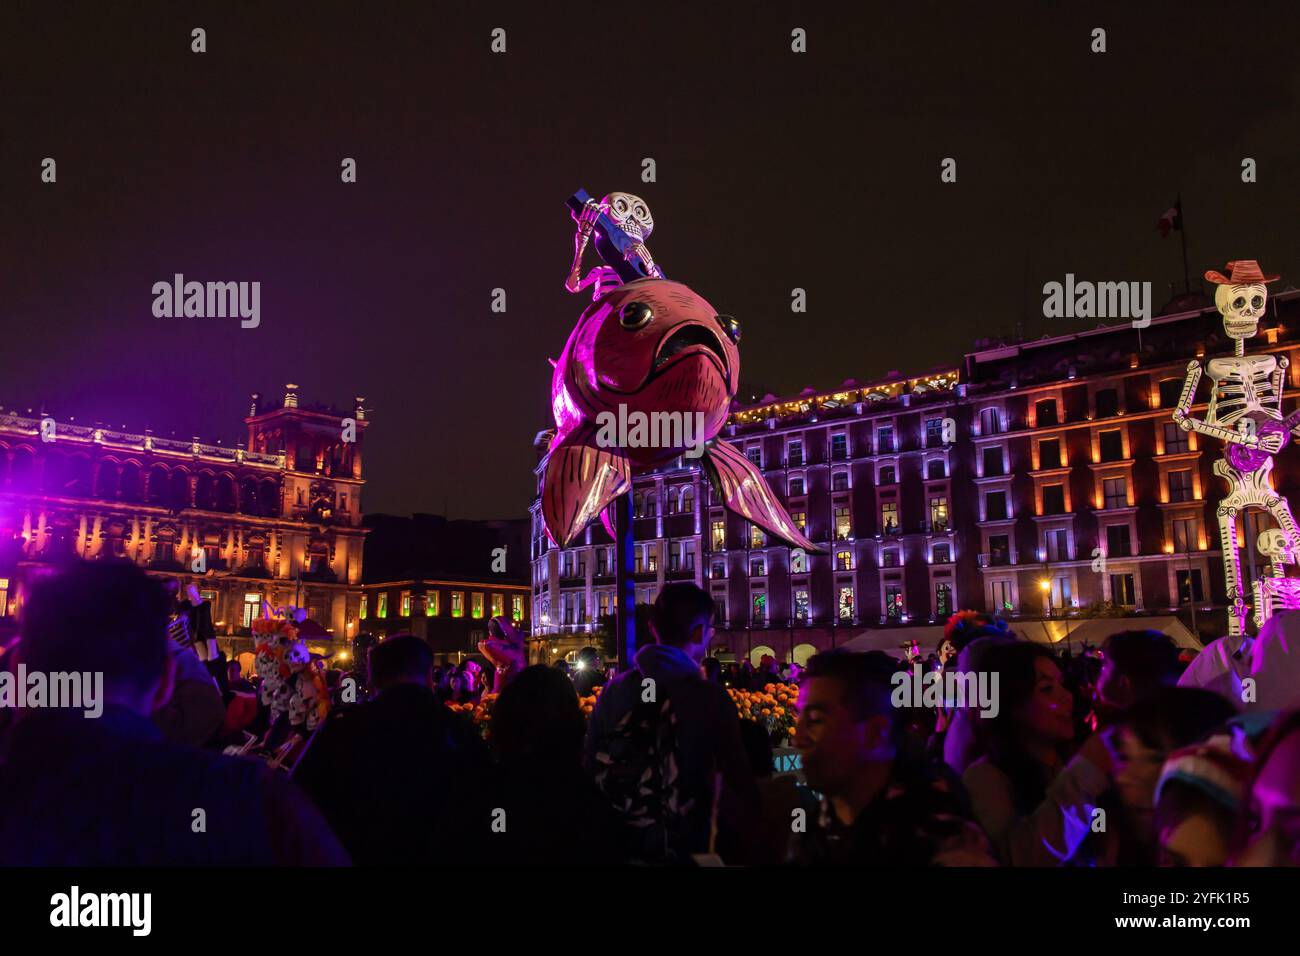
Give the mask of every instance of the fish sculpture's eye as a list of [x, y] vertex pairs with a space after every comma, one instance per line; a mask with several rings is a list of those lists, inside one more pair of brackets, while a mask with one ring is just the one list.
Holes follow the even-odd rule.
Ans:
[[635, 301], [626, 304], [620, 309], [619, 316], [620, 325], [627, 330], [637, 330], [647, 325], [653, 319], [653, 310], [645, 302]]
[[741, 335], [740, 325], [739, 321], [732, 316], [724, 314], [719, 314], [715, 318], [733, 343], [738, 343]]

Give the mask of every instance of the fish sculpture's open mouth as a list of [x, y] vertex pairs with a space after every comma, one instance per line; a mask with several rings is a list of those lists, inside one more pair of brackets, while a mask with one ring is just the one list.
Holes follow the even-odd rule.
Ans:
[[723, 347], [716, 334], [706, 327], [690, 321], [674, 329], [660, 345], [656, 353], [650, 377], [654, 378], [686, 356], [692, 354], [709, 354], [716, 363], [725, 383], [729, 382], [730, 371]]

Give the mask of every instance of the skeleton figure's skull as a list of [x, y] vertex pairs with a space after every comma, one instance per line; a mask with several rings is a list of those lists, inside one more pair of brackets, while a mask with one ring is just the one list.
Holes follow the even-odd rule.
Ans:
[[608, 206], [608, 214], [621, 229], [635, 240], [643, 242], [652, 234], [654, 223], [646, 202], [635, 195], [622, 192], [612, 192], [603, 198], [602, 203]]
[[1233, 285], [1221, 284], [1216, 287], [1215, 304], [1222, 315], [1225, 332], [1232, 339], [1239, 340], [1256, 336], [1259, 319], [1263, 315], [1267, 300], [1267, 288], [1262, 284]]
[[1296, 554], [1292, 543], [1281, 529], [1270, 529], [1260, 533], [1257, 540], [1257, 545], [1259, 552], [1269, 558], [1272, 564], [1296, 564]]

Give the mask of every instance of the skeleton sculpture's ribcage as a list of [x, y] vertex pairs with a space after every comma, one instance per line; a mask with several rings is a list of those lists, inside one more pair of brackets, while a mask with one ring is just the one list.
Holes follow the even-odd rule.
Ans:
[[1241, 367], [1229, 371], [1215, 382], [1208, 411], [1208, 422], [1222, 426], [1231, 426], [1244, 415], [1262, 422], [1265, 418], [1281, 419], [1278, 397], [1273, 384], [1273, 367], [1244, 362]]

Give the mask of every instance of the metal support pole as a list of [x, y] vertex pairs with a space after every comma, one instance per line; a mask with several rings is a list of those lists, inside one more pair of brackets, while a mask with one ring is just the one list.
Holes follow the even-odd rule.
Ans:
[[630, 490], [615, 501], [615, 527], [616, 537], [614, 550], [616, 585], [615, 609], [616, 621], [616, 645], [620, 659], [621, 670], [627, 671], [633, 667], [636, 648], [634, 557], [633, 514], [633, 498]]

